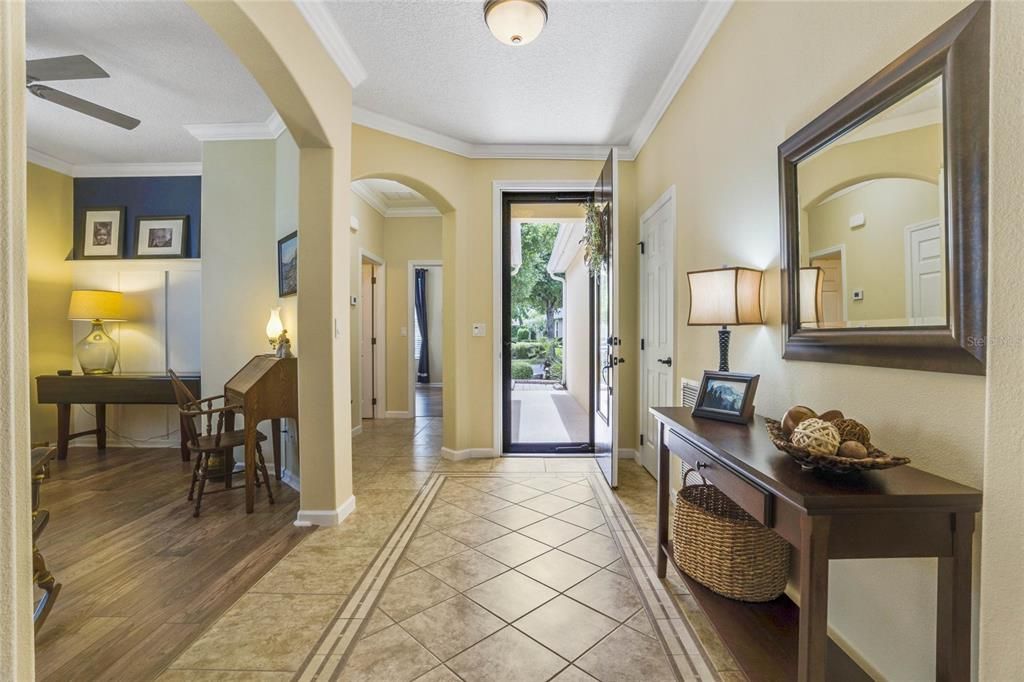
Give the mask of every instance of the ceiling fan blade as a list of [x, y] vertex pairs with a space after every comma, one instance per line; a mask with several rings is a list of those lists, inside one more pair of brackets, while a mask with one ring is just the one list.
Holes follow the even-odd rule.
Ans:
[[42, 81], [108, 78], [109, 74], [90, 59], [83, 55], [68, 56], [30, 60], [26, 61], [26, 74], [29, 80], [33, 82]]
[[71, 109], [114, 125], [130, 130], [134, 129], [140, 124], [139, 120], [88, 101], [43, 85], [34, 84], [27, 87], [33, 94], [40, 98]]

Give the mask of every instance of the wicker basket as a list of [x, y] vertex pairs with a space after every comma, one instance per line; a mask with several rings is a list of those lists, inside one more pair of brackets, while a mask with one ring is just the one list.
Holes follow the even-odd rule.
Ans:
[[678, 493], [674, 516], [674, 560], [684, 572], [716, 593], [744, 602], [762, 602], [774, 600], [784, 591], [789, 573], [789, 546], [780, 536], [759, 523], [714, 486], [707, 483], [687, 485], [687, 480], [694, 470], [688, 470], [684, 476], [684, 486]]

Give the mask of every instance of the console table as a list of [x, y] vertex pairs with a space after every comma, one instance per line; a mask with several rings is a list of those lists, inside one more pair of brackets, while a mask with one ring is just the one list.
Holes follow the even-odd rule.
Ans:
[[[95, 435], [98, 449], [106, 448], [106, 404], [162, 404], [177, 405], [169, 375], [110, 374], [105, 375], [41, 375], [36, 377], [37, 389], [37, 399], [40, 404], [56, 404], [58, 416], [58, 430], [57, 459], [62, 460], [67, 458], [69, 441], [80, 436]], [[72, 404], [90, 404], [95, 406], [96, 429], [71, 434], [70, 429], [70, 414]], [[180, 377], [194, 395], [201, 395], [199, 374]], [[185, 441], [185, 430], [181, 428], [181, 455], [184, 462], [191, 458]]]
[[678, 571], [750, 679], [814, 681], [869, 678], [827, 635], [829, 560], [834, 559], [938, 557], [936, 654], [937, 680], [969, 681], [971, 676], [971, 618], [972, 532], [983, 497], [980, 491], [908, 466], [841, 476], [806, 470], [770, 442], [761, 416], [749, 424], [734, 424], [693, 417], [688, 408], [651, 408], [651, 413], [659, 422], [658, 509], [658, 577], [665, 577], [668, 563], [675, 567], [669, 535], [670, 464], [674, 455], [697, 471], [761, 523], [775, 531], [799, 551], [799, 609], [785, 596], [766, 604], [746, 604], [717, 595]]

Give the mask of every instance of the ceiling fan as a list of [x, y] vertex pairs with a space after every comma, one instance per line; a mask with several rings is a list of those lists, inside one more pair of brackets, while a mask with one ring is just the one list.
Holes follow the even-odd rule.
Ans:
[[71, 80], [109, 78], [109, 74], [90, 59], [83, 55], [28, 60], [26, 64], [27, 88], [34, 96], [131, 131], [140, 124], [140, 120], [41, 84], [40, 81]]

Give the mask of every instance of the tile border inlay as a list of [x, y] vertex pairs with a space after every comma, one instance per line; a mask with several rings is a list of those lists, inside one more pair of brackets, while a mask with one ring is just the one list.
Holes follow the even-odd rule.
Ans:
[[453, 471], [432, 473], [414, 498], [402, 518], [329, 624], [293, 679], [302, 682], [337, 679], [360, 638], [360, 634], [369, 620], [407, 547], [417, 532], [446, 480], [496, 478], [515, 483], [540, 478], [566, 479], [571, 476], [589, 485], [632, 581], [677, 679], [682, 680], [720, 680], [708, 653], [665, 585], [656, 575], [656, 564], [644, 544], [628, 513], [598, 473], [498, 472]]

